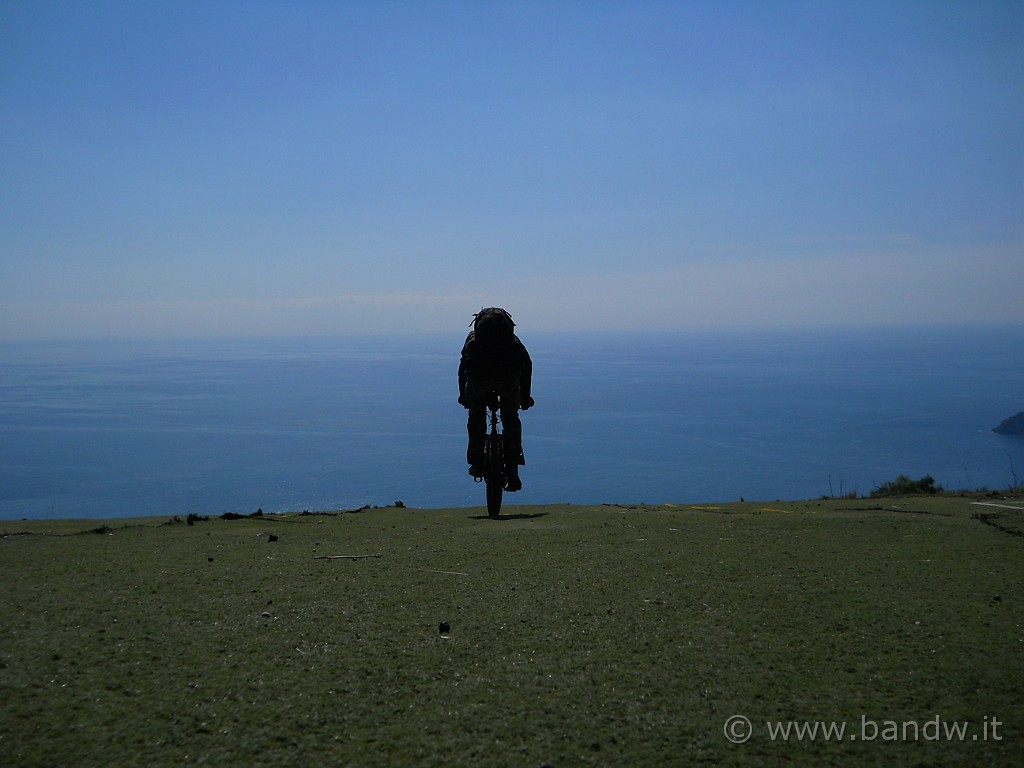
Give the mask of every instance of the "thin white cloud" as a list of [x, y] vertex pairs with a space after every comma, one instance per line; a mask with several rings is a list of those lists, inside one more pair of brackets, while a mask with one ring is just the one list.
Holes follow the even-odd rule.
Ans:
[[523, 289], [520, 314], [533, 316], [551, 327], [635, 328], [710, 327], [775, 327], [828, 325], [886, 325], [997, 324], [1024, 323], [1024, 303], [1019, 300], [1019, 286], [1024, 284], [1024, 247], [1013, 245], [984, 251], [904, 252], [862, 253], [855, 256], [738, 261], [684, 265], [655, 272], [583, 276], [559, 283], [548, 281]]
[[0, 303], [0, 338], [345, 335], [463, 331], [475, 311], [485, 305], [506, 306], [525, 330], [604, 330], [658, 328], [773, 327], [911, 324], [915, 325], [996, 324], [1024, 323], [1024, 303], [1019, 300], [1019, 286], [1024, 284], [1024, 244], [1009, 244], [986, 248], [927, 250], [919, 246], [842, 256], [738, 260], [685, 264], [656, 271], [621, 273], [593, 273], [502, 282], [496, 291], [488, 284], [466, 285], [448, 293], [367, 293], [294, 297], [127, 302], [33, 303]]
[[416, 332], [438, 330], [460, 322], [467, 308], [480, 304], [480, 296], [408, 294], [354, 294], [350, 295], [247, 299], [243, 298], [195, 299], [114, 302], [20, 303], [0, 304], [0, 338], [62, 338], [91, 337], [332, 335]]

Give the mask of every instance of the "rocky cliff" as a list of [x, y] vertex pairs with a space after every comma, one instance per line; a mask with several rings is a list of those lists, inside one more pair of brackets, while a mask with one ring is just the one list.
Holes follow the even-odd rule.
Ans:
[[992, 431], [1002, 434], [1024, 434], [1024, 411], [1019, 413], [1002, 421], [998, 426], [994, 427]]

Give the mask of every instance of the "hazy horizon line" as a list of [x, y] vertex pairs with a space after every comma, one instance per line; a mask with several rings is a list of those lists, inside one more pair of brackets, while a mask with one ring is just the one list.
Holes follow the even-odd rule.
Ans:
[[[518, 326], [517, 331], [521, 336], [550, 336], [567, 335], [578, 336], [699, 335], [727, 334], [734, 335], [805, 333], [881, 332], [1004, 331], [1024, 330], [1024, 322], [1007, 321], [925, 322], [892, 321], [872, 323], [838, 323], [798, 324], [634, 326], [595, 328], [589, 327]], [[69, 335], [0, 336], [0, 344], [13, 345], [77, 343], [116, 343], [207, 342], [314, 341], [403, 338], [431, 338], [462, 337], [470, 330], [469, 323], [449, 329], [332, 331], [319, 333], [307, 332], [257, 333], [151, 334], [91, 334]]]

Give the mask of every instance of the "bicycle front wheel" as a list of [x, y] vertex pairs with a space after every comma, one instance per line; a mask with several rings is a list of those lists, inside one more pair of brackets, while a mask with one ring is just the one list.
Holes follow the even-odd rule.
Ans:
[[503, 493], [503, 486], [501, 480], [488, 479], [486, 485], [486, 493], [488, 513], [490, 517], [496, 518], [500, 515]]
[[486, 468], [485, 473], [487, 508], [490, 517], [495, 518], [499, 517], [505, 481], [504, 470], [502, 436], [493, 430], [486, 441]]

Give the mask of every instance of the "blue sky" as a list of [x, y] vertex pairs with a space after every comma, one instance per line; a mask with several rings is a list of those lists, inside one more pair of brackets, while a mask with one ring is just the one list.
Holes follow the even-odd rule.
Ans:
[[42, 2], [7, 0], [0, 13], [0, 338], [335, 334], [462, 330], [480, 305], [503, 304], [528, 329], [1024, 323], [1024, 4], [1017, 2], [493, 2]]

